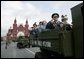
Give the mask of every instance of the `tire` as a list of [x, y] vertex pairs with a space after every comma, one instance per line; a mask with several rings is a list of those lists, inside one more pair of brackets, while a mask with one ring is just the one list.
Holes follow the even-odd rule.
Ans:
[[23, 48], [23, 47], [22, 43], [17, 43], [17, 47], [20, 49]]
[[59, 54], [52, 55], [48, 53], [42, 52], [38, 52], [35, 54], [35, 58], [63, 58], [63, 55], [59, 55]]
[[35, 58], [52, 58], [47, 54], [42, 52], [38, 52], [35, 54]]
[[36, 52], [35, 57], [36, 58], [43, 58], [43, 57], [41, 53], [42, 52]]

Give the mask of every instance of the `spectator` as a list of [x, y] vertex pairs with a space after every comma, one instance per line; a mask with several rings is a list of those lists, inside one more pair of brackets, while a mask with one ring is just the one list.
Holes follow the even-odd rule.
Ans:
[[6, 43], [5, 49], [7, 49], [8, 44], [8, 40], [7, 38]]
[[32, 27], [31, 26], [31, 30], [30, 34], [34, 34], [34, 30], [33, 32], [34, 28]]
[[41, 32], [45, 30], [46, 26], [46, 21], [41, 21], [40, 23], [39, 21], [38, 30], [40, 32]]
[[43, 22], [39, 22], [38, 29], [39, 32], [41, 32], [43, 28]]
[[36, 21], [33, 25], [33, 26], [35, 30], [37, 26]]
[[36, 34], [37, 30], [37, 26], [36, 22], [32, 25], [34, 26], [30, 28], [32, 28], [31, 33], [32, 34]]
[[47, 29], [46, 28], [47, 23], [44, 19], [43, 24], [43, 29]]

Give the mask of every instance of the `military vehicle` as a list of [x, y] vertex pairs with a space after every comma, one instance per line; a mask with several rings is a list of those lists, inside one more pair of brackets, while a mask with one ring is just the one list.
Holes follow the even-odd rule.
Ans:
[[23, 36], [19, 36], [17, 39], [17, 47], [20, 48], [24, 48], [29, 47], [29, 41]]
[[72, 8], [71, 7], [72, 17], [72, 24], [73, 22], [72, 30], [67, 31], [66, 28], [63, 30], [58, 31], [54, 29], [46, 31], [44, 31], [40, 33], [36, 34], [38, 35], [33, 35], [31, 34], [29, 38], [30, 44], [30, 45], [35, 46], [41, 47], [40, 48], [41, 52], [37, 52], [35, 55], [35, 58], [51, 58], [56, 57], [54, 58], [60, 57], [58, 58], [62, 57], [66, 57], [77, 58], [83, 58], [83, 12], [82, 14], [83, 10], [83, 3], [82, 3], [78, 5]]

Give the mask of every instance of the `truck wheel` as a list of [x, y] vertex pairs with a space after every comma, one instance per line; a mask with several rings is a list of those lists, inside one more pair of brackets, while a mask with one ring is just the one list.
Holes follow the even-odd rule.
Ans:
[[23, 47], [24, 46], [20, 43], [17, 43], [17, 46], [19, 49]]
[[40, 52], [36, 52], [35, 57], [36, 58], [43, 58], [42, 55], [42, 53]]

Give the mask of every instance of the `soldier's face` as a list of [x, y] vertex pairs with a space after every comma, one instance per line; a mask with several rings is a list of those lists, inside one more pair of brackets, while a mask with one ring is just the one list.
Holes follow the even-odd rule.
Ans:
[[56, 15], [54, 15], [53, 18], [53, 20], [57, 21], [58, 20], [58, 16]]

